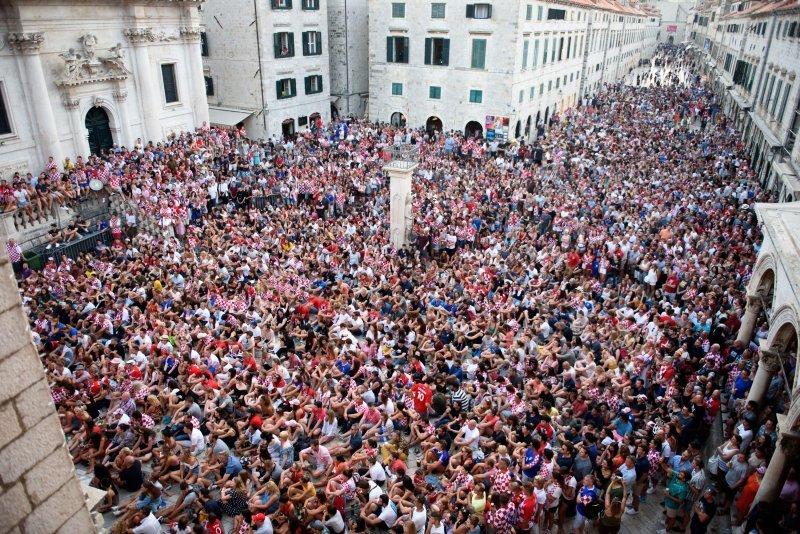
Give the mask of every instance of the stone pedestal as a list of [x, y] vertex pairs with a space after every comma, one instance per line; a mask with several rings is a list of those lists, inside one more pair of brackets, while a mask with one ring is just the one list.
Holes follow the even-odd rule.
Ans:
[[419, 162], [420, 152], [417, 146], [408, 144], [392, 146], [388, 153], [388, 162], [383, 169], [390, 180], [390, 238], [394, 248], [398, 249], [408, 241], [408, 235], [413, 223], [412, 192], [411, 188], [413, 173]]
[[388, 175], [390, 180], [390, 199], [391, 227], [390, 234], [392, 243], [394, 248], [398, 249], [407, 242], [408, 233], [413, 223], [412, 208], [411, 209], [412, 196], [411, 187], [413, 168], [404, 169], [387, 166], [384, 169]]

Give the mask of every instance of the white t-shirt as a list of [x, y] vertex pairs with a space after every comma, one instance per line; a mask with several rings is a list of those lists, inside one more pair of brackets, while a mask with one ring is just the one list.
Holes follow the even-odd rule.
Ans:
[[145, 517], [139, 526], [135, 527], [132, 531], [134, 534], [160, 534], [161, 530], [161, 526], [158, 520], [152, 512], [147, 516]]
[[190, 439], [191, 443], [192, 453], [196, 456], [201, 454], [205, 451], [206, 445], [204, 437], [202, 433], [199, 428], [193, 428]]
[[392, 503], [388, 503], [383, 509], [378, 517], [380, 519], [385, 523], [388, 528], [392, 528], [397, 520], [398, 516], [392, 507]]

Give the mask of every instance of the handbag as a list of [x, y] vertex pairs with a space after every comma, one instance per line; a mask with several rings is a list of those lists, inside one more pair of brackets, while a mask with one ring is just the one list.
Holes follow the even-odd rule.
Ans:
[[717, 475], [718, 471], [718, 467], [719, 457], [716, 451], [709, 459], [707, 466], [709, 473], [713, 475]]

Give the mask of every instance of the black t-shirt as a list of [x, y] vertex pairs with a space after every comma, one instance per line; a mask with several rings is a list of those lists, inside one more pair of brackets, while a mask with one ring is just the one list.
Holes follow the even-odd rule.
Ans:
[[716, 512], [717, 506], [714, 502], [709, 502], [704, 499], [706, 498], [701, 498], [698, 502], [700, 505], [703, 512], [709, 516], [705, 523], [701, 521], [696, 512], [692, 516], [690, 526], [690, 530], [691, 534], [705, 534]]
[[132, 492], [138, 491], [142, 486], [144, 479], [141, 462], [136, 460], [131, 466], [121, 471], [119, 476], [122, 483], [122, 487], [127, 491]]

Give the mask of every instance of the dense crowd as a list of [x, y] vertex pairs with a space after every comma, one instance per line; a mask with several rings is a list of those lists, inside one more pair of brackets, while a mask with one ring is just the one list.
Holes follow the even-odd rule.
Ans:
[[[75, 463], [94, 474], [93, 485], [107, 492], [102, 511], [117, 516], [117, 532], [223, 533], [225, 520], [234, 533], [364, 532], [477, 533], [618, 531], [626, 514], [635, 515], [659, 487], [664, 485], [665, 529], [704, 533], [717, 510], [736, 505], [743, 522], [775, 442], [775, 415], [743, 403], [758, 361], [756, 346], [735, 345], [744, 292], [761, 238], [751, 206], [762, 198], [736, 132], [720, 112], [713, 92], [677, 48], [658, 52], [667, 67], [644, 71], [637, 83], [611, 85], [580, 109], [565, 111], [537, 144], [500, 147], [453, 133], [436, 133], [351, 121], [313, 129], [286, 141], [253, 142], [241, 131], [208, 128], [117, 151], [56, 171], [58, 182], [81, 184], [94, 177], [159, 225], [154, 236], [117, 214], [111, 228], [116, 241], [74, 261], [66, 257], [35, 272], [18, 264], [23, 299]], [[388, 180], [382, 169], [389, 148], [408, 141], [420, 147], [421, 161], [414, 178], [411, 242], [396, 251], [388, 241]], [[721, 408], [728, 410], [732, 423], [716, 460], [718, 482], [707, 479], [702, 447]], [[751, 522], [796, 520], [796, 488], [786, 518], [762, 515]]]

